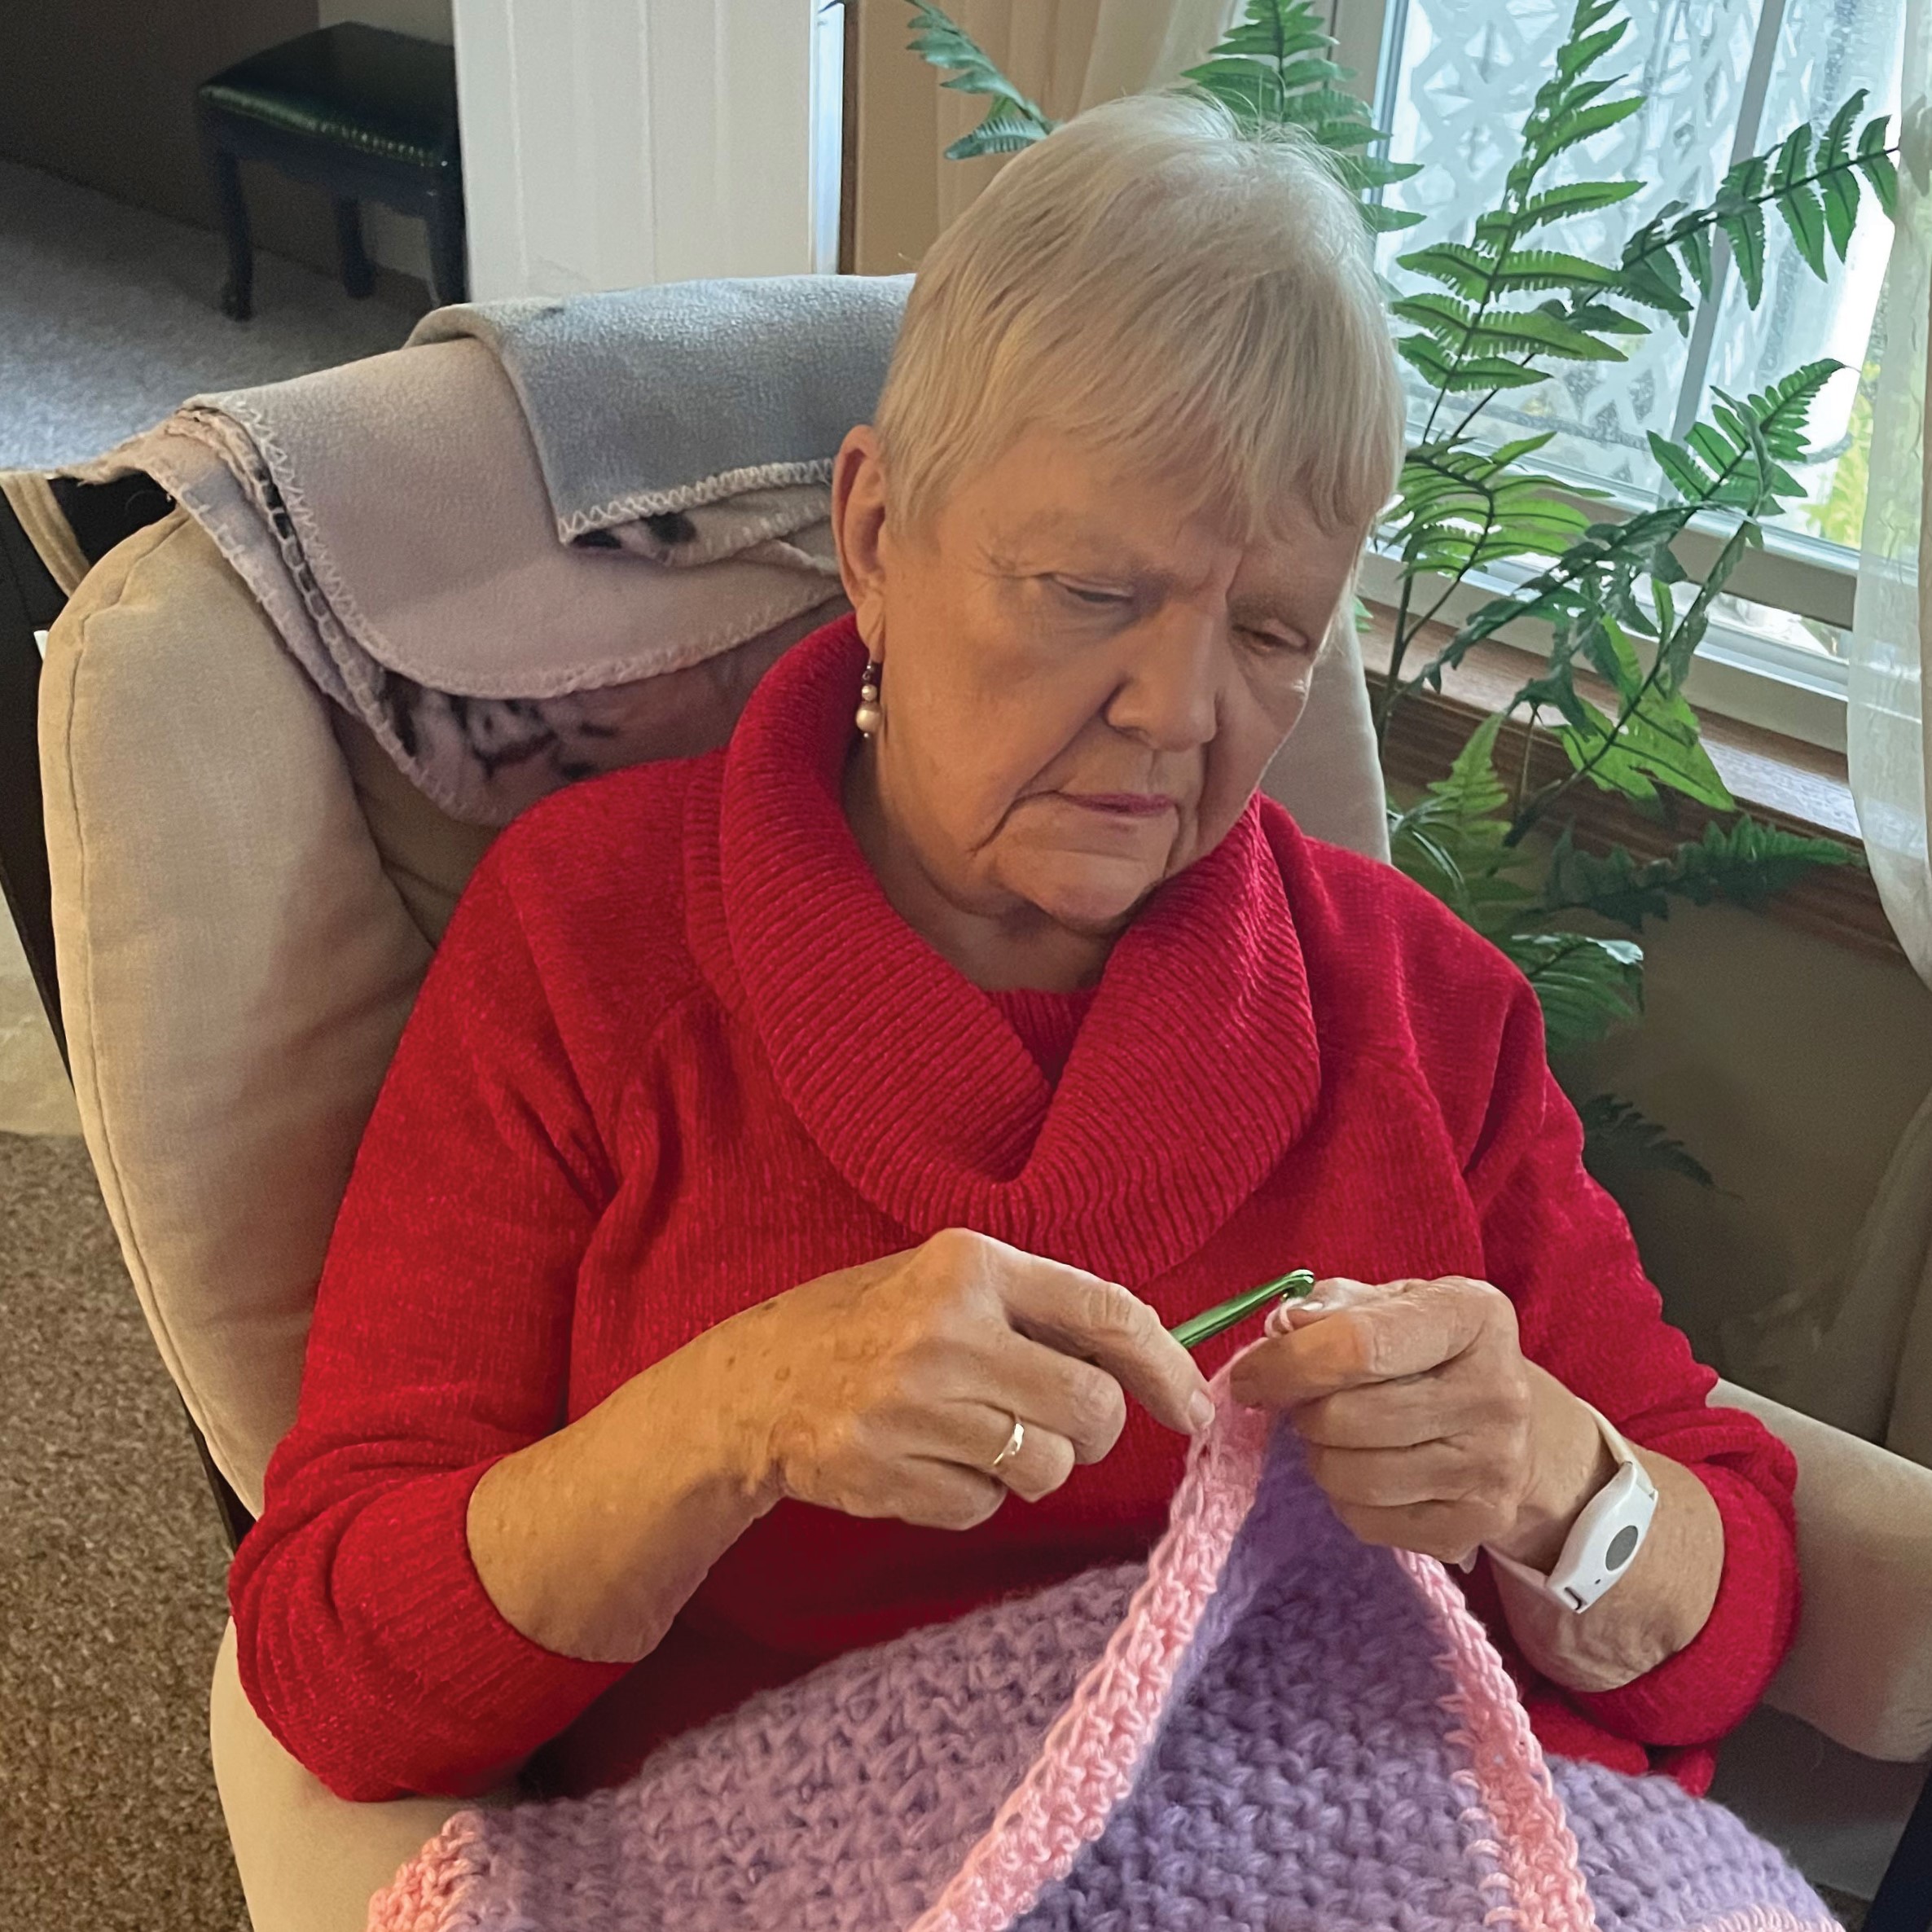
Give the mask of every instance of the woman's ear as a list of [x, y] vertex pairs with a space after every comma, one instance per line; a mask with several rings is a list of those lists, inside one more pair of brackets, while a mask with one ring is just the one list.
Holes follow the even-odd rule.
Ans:
[[832, 478], [831, 521], [844, 588], [856, 613], [860, 634], [875, 653], [883, 621], [885, 591], [885, 485], [882, 457], [876, 434], [870, 426], [860, 424], [848, 431], [836, 459]]

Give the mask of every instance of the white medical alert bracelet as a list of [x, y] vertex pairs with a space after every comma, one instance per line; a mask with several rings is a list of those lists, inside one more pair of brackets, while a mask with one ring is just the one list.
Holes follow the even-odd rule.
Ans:
[[1627, 1570], [1648, 1535], [1658, 1502], [1657, 1487], [1630, 1446], [1601, 1413], [1585, 1403], [1618, 1466], [1616, 1473], [1581, 1511], [1552, 1569], [1548, 1575], [1483, 1545], [1493, 1565], [1507, 1574], [1574, 1612], [1585, 1611], [1607, 1592]]

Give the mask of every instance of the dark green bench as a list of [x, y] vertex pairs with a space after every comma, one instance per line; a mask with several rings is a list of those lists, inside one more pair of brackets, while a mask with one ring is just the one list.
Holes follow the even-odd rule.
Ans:
[[454, 54], [447, 46], [347, 22], [304, 35], [248, 58], [205, 81], [197, 90], [197, 122], [227, 242], [228, 270], [220, 306], [232, 318], [246, 321], [252, 312], [253, 243], [238, 165], [244, 159], [263, 161], [295, 178], [320, 187], [333, 198], [343, 283], [351, 296], [368, 295], [375, 281], [361, 234], [359, 203], [373, 200], [426, 222], [434, 299], [440, 304], [464, 300], [468, 289]]

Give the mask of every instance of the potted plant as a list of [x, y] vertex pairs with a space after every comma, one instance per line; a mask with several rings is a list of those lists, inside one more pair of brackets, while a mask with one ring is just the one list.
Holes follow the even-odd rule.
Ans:
[[[1579, 363], [1619, 362], [1664, 318], [1688, 332], [1696, 292], [1710, 294], [1716, 248], [1728, 248], [1750, 305], [1762, 298], [1767, 224], [1781, 220], [1811, 273], [1824, 280], [1842, 260], [1864, 199], [1893, 211], [1896, 151], [1886, 116], [1861, 119], [1864, 91], [1849, 96], [1821, 128], [1806, 123], [1728, 169], [1707, 205], [1664, 204], [1634, 226], [1614, 261], [1565, 248], [1565, 223], [1642, 197], [1644, 182], [1557, 179], [1553, 163], [1644, 105], [1603, 70], [1628, 28], [1609, 0], [1579, 0], [1549, 74], [1527, 111], [1499, 202], [1469, 222], [1465, 235], [1399, 256], [1412, 286], [1390, 293], [1399, 352], [1416, 375], [1412, 437], [1397, 494], [1374, 538], [1398, 571], [1387, 670], [1375, 700], [1377, 731], [1504, 627], [1547, 639], [1540, 667], [1472, 732], [1448, 774], [1390, 815], [1393, 860], [1510, 956], [1538, 992], [1553, 1052], [1587, 1045], [1642, 1011], [1642, 929], [1678, 898], [1760, 904], [1815, 867], [1858, 863], [1845, 845], [1759, 823], [1738, 810], [1708, 754], [1683, 687], [1718, 597], [1767, 520], [1802, 493], [1791, 467], [1804, 459], [1808, 411], [1838, 363], [1814, 360], [1747, 397], [1714, 390], [1708, 411], [1680, 441], [1649, 438], [1666, 487], [1656, 503], [1621, 516], [1595, 491], [1539, 471], [1535, 460], [1554, 431], [1497, 440], [1483, 416], [1499, 394], [1533, 391]], [[1372, 231], [1391, 232], [1421, 219], [1382, 198], [1423, 165], [1394, 162], [1307, 0], [1249, 0], [1244, 17], [1187, 78], [1252, 123], [1299, 125], [1329, 151]], [[914, 3], [912, 49], [949, 74], [944, 86], [989, 99], [985, 117], [946, 156], [1011, 151], [1044, 137], [1055, 125], [937, 6]], [[1676, 799], [1717, 815], [1657, 858], [1579, 844], [1573, 807], [1585, 789], [1610, 793], [1666, 823]], [[1626, 1101], [1598, 1094], [1580, 1104], [1594, 1156], [1616, 1153], [1710, 1182], [1695, 1156]], [[1677, 552], [1691, 527], [1720, 538], [1714, 563], [1693, 582]], [[1494, 591], [1457, 626], [1437, 621], [1466, 582]], [[1537, 781], [1539, 744], [1561, 749], [1559, 769]], [[1508, 771], [1498, 771], [1499, 740], [1518, 720]]]

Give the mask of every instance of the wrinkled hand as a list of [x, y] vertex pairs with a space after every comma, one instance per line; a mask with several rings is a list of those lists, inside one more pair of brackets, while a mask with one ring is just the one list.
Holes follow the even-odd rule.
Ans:
[[1238, 1401], [1285, 1414], [1305, 1443], [1308, 1468], [1344, 1522], [1363, 1540], [1460, 1561], [1482, 1543], [1542, 1568], [1560, 1552], [1570, 1519], [1591, 1492], [1600, 1444], [1586, 1409], [1553, 1378], [1521, 1355], [1513, 1305], [1498, 1289], [1479, 1280], [1454, 1276], [1372, 1284], [1339, 1277], [1319, 1282], [1306, 1302], [1280, 1306], [1270, 1318], [1268, 1334], [1233, 1364], [1231, 1390]]
[[[1009, 1492], [1034, 1500], [1059, 1487], [1077, 1464], [1099, 1461], [1120, 1436], [1130, 1393], [1168, 1427], [1192, 1433], [1211, 1420], [1212, 1404], [1199, 1369], [1149, 1306], [1120, 1285], [966, 1230], [944, 1230], [915, 1249], [815, 1279], [742, 1313], [700, 1337], [715, 1399], [731, 1418], [738, 1467], [762, 1507], [787, 1497], [861, 1516], [964, 1530], [990, 1517]], [[1016, 1417], [1025, 1426], [1022, 1448], [993, 1471]]]

